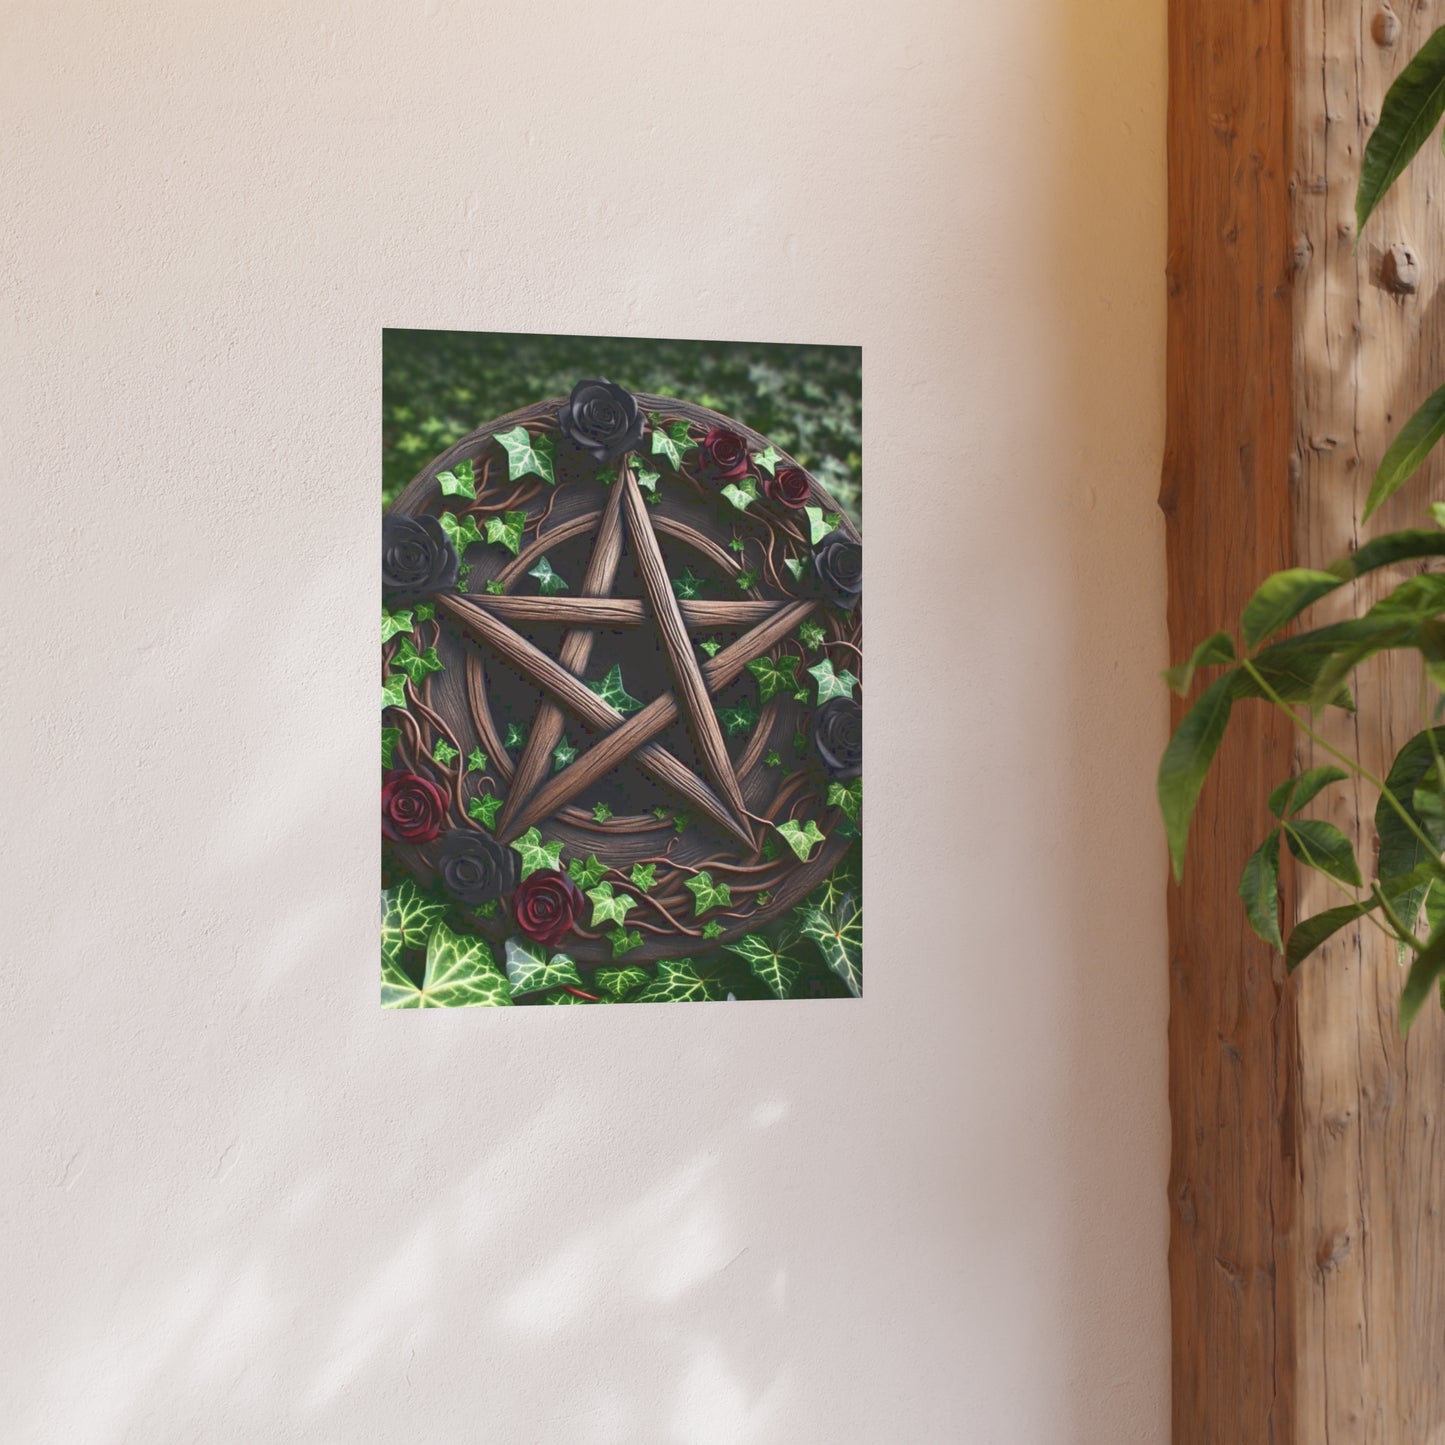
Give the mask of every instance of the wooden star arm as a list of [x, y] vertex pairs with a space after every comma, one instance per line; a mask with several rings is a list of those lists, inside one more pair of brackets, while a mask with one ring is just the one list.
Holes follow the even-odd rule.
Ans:
[[[664, 751], [652, 739], [678, 719], [679, 709], [676, 696], [670, 693], [656, 699], [596, 744], [561, 772], [549, 779], [520, 811], [512, 823], [513, 837], [556, 812], [606, 773], [633, 754], [639, 764], [648, 765], [654, 752]], [[785, 605], [773, 617], [735, 641], [703, 666], [702, 673], [709, 690], [715, 692], [735, 680], [751, 660], [764, 654], [815, 610], [815, 602], [803, 601]]]
[[734, 811], [737, 825], [747, 834], [746, 807], [707, 688], [698, 665], [646, 507], [630, 467], [620, 465], [617, 486], [622, 492], [622, 504], [634, 558], [654, 614], [679, 700], [700, 754], [703, 767], [723, 801]]
[[[475, 594], [460, 594], [510, 624], [564, 624], [590, 627], [636, 627], [648, 619], [642, 600], [596, 596], [563, 597]], [[772, 616], [784, 603], [746, 600], [739, 601], [681, 600], [678, 607], [688, 630], [699, 631], [751, 626]]]

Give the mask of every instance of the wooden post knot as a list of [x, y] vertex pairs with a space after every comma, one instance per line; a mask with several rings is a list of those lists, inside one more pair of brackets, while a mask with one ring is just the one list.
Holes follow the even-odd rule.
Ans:
[[1371, 33], [1376, 44], [1383, 48], [1390, 48], [1397, 42], [1400, 32], [1400, 21], [1387, 4], [1381, 7], [1372, 18]]
[[1392, 294], [1399, 296], [1413, 295], [1419, 290], [1420, 270], [1418, 260], [1412, 248], [1402, 243], [1396, 243], [1388, 251], [1382, 261], [1381, 278], [1384, 285]]

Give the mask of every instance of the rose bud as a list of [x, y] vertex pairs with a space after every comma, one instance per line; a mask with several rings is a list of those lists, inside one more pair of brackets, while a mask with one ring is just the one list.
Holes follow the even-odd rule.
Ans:
[[861, 776], [862, 742], [862, 708], [855, 700], [835, 696], [820, 706], [814, 715], [812, 733], [814, 746], [829, 776], [838, 781], [850, 780]]
[[806, 504], [811, 494], [809, 481], [806, 473], [800, 467], [780, 468], [774, 476], [765, 476], [761, 483], [764, 494], [771, 500], [781, 505], [797, 510]]
[[715, 427], [708, 431], [700, 447], [700, 461], [702, 466], [711, 476], [721, 481], [730, 481], [742, 476], [747, 471], [748, 457], [746, 445], [742, 438], [732, 431], [719, 427]]
[[644, 418], [636, 399], [631, 393], [605, 379], [580, 380], [574, 388], [569, 399], [559, 410], [558, 423], [562, 435], [587, 452], [601, 465], [606, 465], [639, 446], [644, 432]]
[[567, 875], [555, 870], [541, 870], [530, 875], [517, 886], [513, 901], [514, 916], [518, 927], [527, 937], [549, 946], [555, 946], [573, 926], [585, 907], [584, 896], [574, 881]]
[[382, 777], [382, 832], [384, 837], [394, 842], [425, 843], [437, 837], [448, 810], [447, 796], [436, 783], [422, 775], [401, 770], [393, 770]]
[[519, 860], [515, 850], [482, 833], [468, 829], [457, 829], [449, 832], [438, 850], [437, 867], [447, 892], [459, 902], [470, 905], [485, 904], [511, 891], [516, 884]]
[[825, 536], [818, 545], [813, 555], [814, 573], [824, 597], [842, 611], [853, 611], [861, 597], [862, 585], [861, 546], [838, 529]]
[[432, 516], [390, 513], [383, 516], [383, 593], [395, 600], [419, 599], [455, 587], [459, 569], [459, 555], [438, 520]]

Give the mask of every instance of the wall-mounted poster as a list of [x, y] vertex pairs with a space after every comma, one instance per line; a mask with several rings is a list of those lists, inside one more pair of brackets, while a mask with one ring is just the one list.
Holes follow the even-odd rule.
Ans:
[[862, 742], [861, 353], [855, 348], [406, 331], [384, 333], [382, 588], [382, 1005], [393, 1008], [803, 999], [860, 996], [862, 987]]

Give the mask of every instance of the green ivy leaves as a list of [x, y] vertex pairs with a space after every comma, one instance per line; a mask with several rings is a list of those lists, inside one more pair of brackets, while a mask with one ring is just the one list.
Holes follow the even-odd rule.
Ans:
[[825, 841], [825, 835], [819, 830], [815, 821], [808, 819], [804, 825], [791, 820], [777, 827], [777, 832], [782, 836], [802, 862], [807, 862], [814, 846]]
[[519, 854], [521, 861], [521, 878], [523, 879], [540, 870], [560, 870], [560, 853], [564, 845], [561, 840], [543, 844], [538, 827], [534, 826], [509, 845]]
[[519, 424], [508, 431], [495, 434], [495, 440], [505, 449], [508, 459], [508, 481], [516, 481], [529, 474], [535, 474], [550, 485], [555, 484], [554, 458], [555, 454], [555, 442], [549, 434], [543, 433], [534, 438], [528, 432], [525, 426]]
[[820, 706], [835, 696], [851, 699], [858, 680], [851, 672], [845, 669], [842, 673], [836, 673], [832, 661], [826, 659], [808, 670], [809, 674], [815, 679], [817, 686], [817, 701]]
[[710, 909], [718, 907], [730, 907], [732, 901], [728, 884], [714, 884], [711, 874], [708, 870], [701, 870], [683, 885], [695, 895], [694, 916], [699, 916]]
[[819, 506], [808, 505], [802, 508], [809, 522], [810, 542], [815, 546], [839, 526], [841, 522], [841, 514], [834, 512], [825, 513]]
[[465, 459], [457, 464], [454, 469], [441, 471], [437, 475], [437, 481], [444, 496], [460, 496], [472, 500], [476, 500], [474, 463], [471, 459]]
[[746, 512], [751, 503], [758, 499], [757, 482], [750, 476], [745, 476], [737, 482], [729, 483], [721, 487], [721, 493], [739, 512]]
[[593, 905], [593, 913], [590, 925], [595, 930], [608, 921], [624, 926], [627, 913], [638, 904], [630, 895], [614, 893], [613, 885], [608, 882], [603, 882], [586, 892]]
[[404, 637], [393, 657], [393, 665], [410, 679], [414, 686], [419, 686], [428, 674], [444, 670], [440, 660], [435, 647], [428, 647], [424, 653], [418, 653], [410, 638]]
[[671, 579], [671, 584], [679, 600], [694, 600], [699, 597], [704, 585], [704, 580], [693, 573], [689, 565], [680, 577]]
[[411, 633], [414, 625], [412, 611], [406, 610], [391, 612], [382, 607], [382, 634], [381, 641], [384, 646], [392, 637], [402, 633]]
[[747, 669], [758, 681], [761, 703], [766, 703], [780, 693], [791, 693], [797, 686], [795, 674], [799, 659], [790, 653], [775, 659], [764, 656], [756, 658], [747, 663]]
[[569, 861], [567, 873], [584, 893], [596, 886], [607, 871], [607, 867], [593, 853], [585, 863], [575, 858]]
[[470, 799], [467, 806], [468, 816], [490, 831], [494, 829], [497, 816], [503, 805], [503, 800], [489, 793]]
[[620, 664], [614, 664], [601, 680], [588, 682], [587, 687], [620, 713], [626, 715], [640, 710], [644, 704], [627, 692], [623, 684]]
[[459, 558], [463, 558], [467, 548], [474, 543], [480, 543], [483, 539], [474, 517], [470, 515], [459, 517], [450, 511], [439, 514], [438, 521], [448, 536], [457, 552]]
[[722, 945], [724, 949], [741, 957], [748, 963], [750, 971], [778, 999], [788, 999], [802, 971], [802, 965], [786, 955], [763, 935], [750, 932], [735, 942]]
[[689, 438], [687, 424], [679, 420], [665, 426], [657, 415], [651, 415], [652, 429], [652, 454], [663, 456], [675, 470], [681, 470], [685, 453], [697, 445]]
[[527, 526], [527, 512], [518, 510], [507, 512], [501, 517], [488, 518], [486, 530], [486, 539], [488, 543], [500, 545], [515, 556], [519, 553], [521, 540]]
[[721, 995], [717, 985], [700, 977], [690, 963], [662, 960], [657, 963], [657, 975], [654, 981], [635, 998], [634, 1002], [676, 1002], [707, 1001], [715, 999]]
[[833, 909], [806, 907], [796, 910], [802, 934], [815, 942], [827, 966], [836, 974], [855, 997], [861, 996], [862, 922], [861, 906], [850, 893]]
[[540, 594], [544, 596], [554, 596], [568, 589], [568, 584], [559, 574], [554, 571], [548, 559], [544, 556], [528, 571], [528, 575], [538, 580]]
[[483, 940], [453, 933], [445, 924], [437, 922], [428, 936], [424, 978], [419, 988], [400, 967], [386, 960], [384, 924], [381, 1000], [383, 1008], [442, 1008], [511, 1005], [512, 997], [507, 978], [497, 969], [491, 950]]
[[581, 987], [583, 982], [573, 960], [563, 952], [553, 953], [549, 959], [546, 946], [521, 937], [508, 938], [505, 945], [506, 973], [512, 998], [563, 986]]
[[748, 698], [733, 706], [716, 708], [716, 715], [726, 731], [728, 736], [732, 736], [749, 731], [758, 722], [760, 714], [757, 707]]
[[403, 676], [393, 674], [384, 678], [382, 686], [382, 700], [381, 705], [383, 710], [389, 707], [406, 708], [405, 680]]

